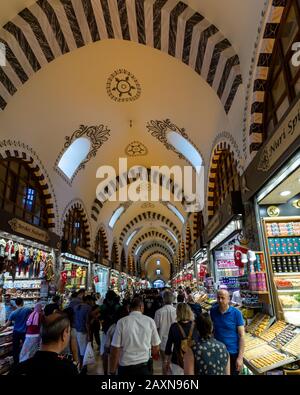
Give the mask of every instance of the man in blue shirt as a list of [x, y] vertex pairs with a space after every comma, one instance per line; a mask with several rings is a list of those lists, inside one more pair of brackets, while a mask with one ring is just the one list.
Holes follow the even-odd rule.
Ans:
[[21, 346], [24, 342], [27, 328], [26, 323], [28, 318], [32, 311], [33, 310], [27, 307], [24, 307], [24, 302], [22, 298], [17, 298], [16, 303], [17, 309], [11, 313], [8, 320], [5, 325], [1, 328], [0, 332], [1, 332], [8, 327], [14, 324], [13, 331], [13, 356], [14, 364], [17, 364], [19, 361], [19, 355], [21, 350]]
[[210, 309], [210, 313], [214, 326], [214, 335], [217, 340], [225, 344], [230, 355], [231, 375], [238, 375], [243, 366], [243, 359], [245, 344], [245, 336], [244, 321], [241, 312], [234, 307], [229, 305], [230, 301], [230, 297], [227, 290], [222, 289], [218, 291], [218, 295], [217, 297], [218, 303]]
[[9, 319], [10, 315], [16, 308], [15, 304], [11, 302], [11, 298], [10, 294], [5, 294], [4, 299], [5, 307], [5, 311], [6, 315], [5, 320], [6, 321]]

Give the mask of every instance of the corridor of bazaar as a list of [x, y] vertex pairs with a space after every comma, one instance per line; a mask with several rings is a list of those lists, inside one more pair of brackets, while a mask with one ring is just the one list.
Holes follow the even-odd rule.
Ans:
[[111, 375], [121, 376], [186, 375], [300, 375], [300, 0], [0, 0], [0, 374], [40, 376]]

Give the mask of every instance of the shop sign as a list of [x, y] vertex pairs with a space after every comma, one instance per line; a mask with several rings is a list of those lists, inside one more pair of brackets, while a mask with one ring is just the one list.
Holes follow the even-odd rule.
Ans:
[[8, 222], [13, 232], [16, 232], [21, 234], [35, 239], [43, 242], [46, 243], [50, 240], [48, 233], [45, 231], [36, 227], [25, 222], [15, 218], [14, 218]]
[[279, 170], [285, 162], [295, 154], [299, 148], [300, 144], [300, 101], [298, 101], [281, 124], [274, 133], [273, 135], [268, 138], [250, 164], [247, 168], [241, 180], [242, 184], [243, 202], [247, 201], [262, 188], [265, 183], [273, 176], [275, 172]]
[[87, 250], [81, 247], [77, 246], [75, 249], [75, 254], [79, 256], [83, 257], [87, 259], [90, 259], [91, 257], [90, 251]]
[[241, 192], [231, 192], [227, 197], [217, 212], [207, 225], [204, 230], [204, 239], [206, 243], [210, 242], [217, 233], [226, 226], [226, 225], [234, 216], [239, 214], [243, 214], [244, 211], [241, 198]]
[[300, 136], [300, 103], [298, 102], [296, 106], [292, 110], [287, 118], [280, 127], [275, 133], [264, 148], [260, 156], [260, 161], [257, 166], [258, 170], [265, 172], [269, 170], [285, 151], [288, 146], [293, 144], [296, 139]]

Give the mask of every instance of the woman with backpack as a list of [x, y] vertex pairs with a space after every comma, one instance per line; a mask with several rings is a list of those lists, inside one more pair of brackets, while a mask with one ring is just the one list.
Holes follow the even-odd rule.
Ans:
[[165, 350], [165, 371], [170, 371], [172, 375], [184, 375], [184, 353], [187, 348], [192, 346], [199, 341], [199, 335], [194, 319], [194, 314], [189, 306], [185, 303], [178, 303], [176, 311], [177, 322], [173, 323], [170, 328], [167, 342]]
[[200, 336], [200, 340], [186, 349], [184, 356], [184, 375], [230, 375], [230, 361], [229, 354], [225, 345], [213, 338], [213, 323], [208, 313], [203, 313], [196, 320], [196, 325]]

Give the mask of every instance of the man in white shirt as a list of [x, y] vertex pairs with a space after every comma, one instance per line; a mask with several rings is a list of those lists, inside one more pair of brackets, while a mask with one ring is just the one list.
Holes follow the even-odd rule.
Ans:
[[169, 291], [165, 291], [163, 297], [164, 303], [163, 307], [156, 311], [154, 320], [156, 324], [161, 341], [160, 348], [160, 352], [162, 363], [162, 367], [163, 375], [169, 374], [168, 373], [165, 368], [166, 364], [165, 363], [165, 349], [171, 324], [176, 321], [176, 308], [172, 306], [173, 300], [173, 294]]
[[133, 376], [144, 375], [151, 375], [150, 364], [151, 352], [154, 359], [158, 359], [159, 355], [159, 348], [160, 340], [154, 320], [147, 316], [143, 315], [144, 306], [142, 298], [137, 297], [132, 300], [130, 315], [119, 320], [116, 327], [111, 346], [110, 374], [115, 374], [116, 370], [119, 364], [118, 375], [129, 375]]

